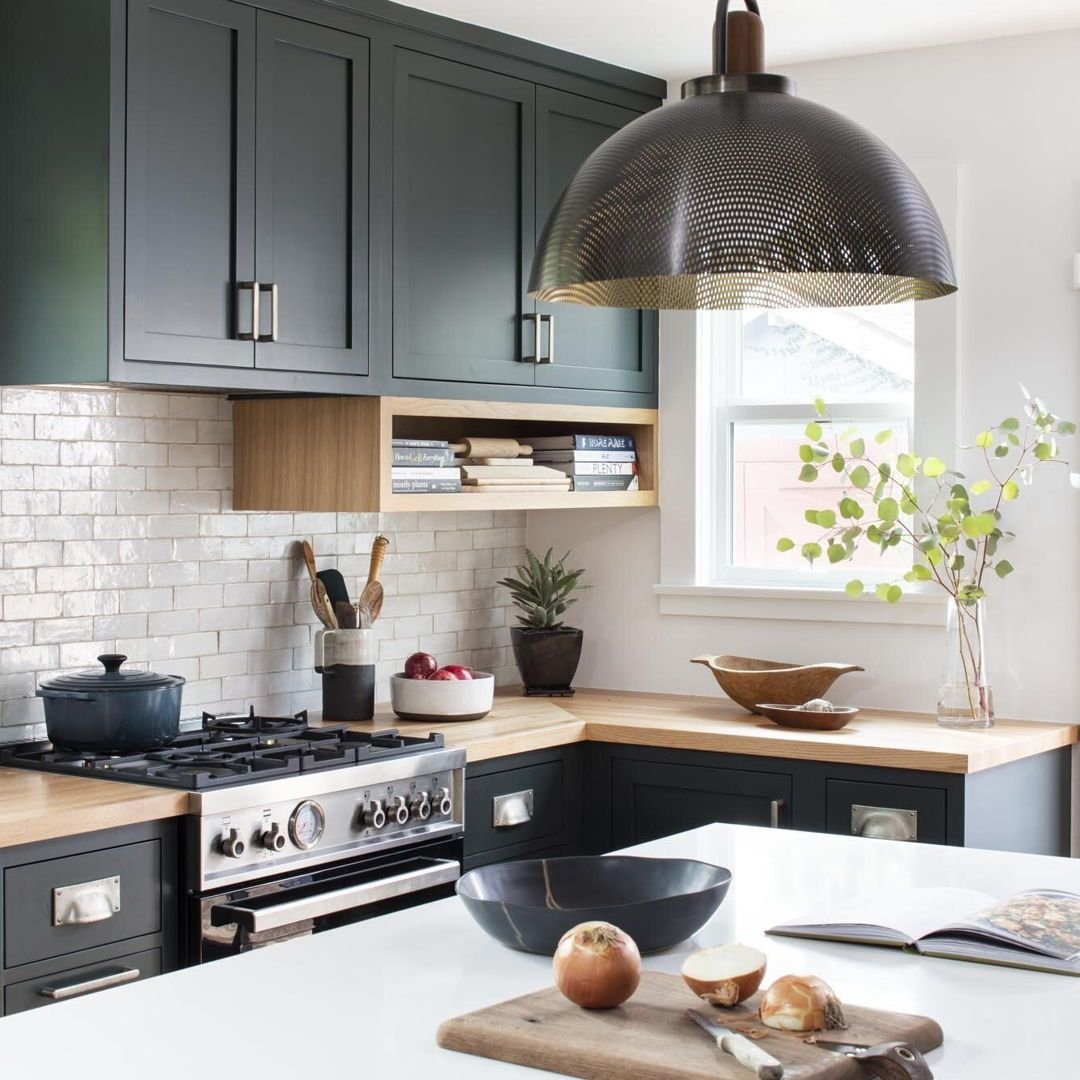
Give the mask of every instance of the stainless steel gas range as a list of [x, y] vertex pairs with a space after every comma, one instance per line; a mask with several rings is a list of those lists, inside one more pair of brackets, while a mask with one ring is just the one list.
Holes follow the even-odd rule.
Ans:
[[187, 894], [187, 959], [196, 963], [341, 925], [452, 893], [461, 869], [464, 826], [464, 750], [446, 748], [441, 735], [406, 737], [395, 731], [362, 733], [343, 728], [309, 727], [304, 713], [282, 718], [257, 717], [253, 713], [230, 716], [204, 715], [202, 729], [181, 735], [165, 748], [135, 755], [73, 753], [40, 742], [13, 747], [1, 755], [4, 765], [186, 789], [189, 793], [183, 873]]

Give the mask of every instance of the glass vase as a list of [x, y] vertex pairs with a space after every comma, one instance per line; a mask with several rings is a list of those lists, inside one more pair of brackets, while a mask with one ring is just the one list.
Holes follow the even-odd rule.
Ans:
[[937, 718], [939, 725], [952, 728], [990, 728], [993, 724], [993, 697], [985, 660], [985, 600], [966, 602], [950, 598], [947, 612], [945, 660], [938, 697]]

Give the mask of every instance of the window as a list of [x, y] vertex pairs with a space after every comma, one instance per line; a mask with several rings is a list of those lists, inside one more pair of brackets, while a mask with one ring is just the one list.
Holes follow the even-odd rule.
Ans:
[[796, 552], [778, 553], [775, 542], [783, 535], [801, 541], [818, 538], [820, 530], [805, 522], [804, 511], [835, 505], [844, 487], [843, 478], [826, 469], [813, 485], [798, 481], [798, 450], [806, 423], [814, 418], [813, 399], [823, 397], [838, 431], [853, 427], [874, 447], [873, 435], [887, 427], [894, 433], [891, 442], [877, 448], [883, 458], [910, 448], [915, 398], [915, 315], [913, 303], [876, 308], [782, 310], [701, 314], [698, 327], [700, 377], [698, 433], [700, 522], [698, 584], [776, 584], [829, 585], [850, 579], [854, 566], [865, 579], [890, 577], [906, 569], [903, 548], [884, 557], [869, 549], [858, 552], [853, 562], [810, 569]]

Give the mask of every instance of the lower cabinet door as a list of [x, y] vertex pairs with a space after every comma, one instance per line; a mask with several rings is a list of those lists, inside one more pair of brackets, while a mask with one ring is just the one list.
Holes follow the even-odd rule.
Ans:
[[87, 965], [9, 985], [4, 988], [4, 1014], [8, 1015], [40, 1007], [54, 1002], [79, 997], [160, 974], [162, 970], [161, 949], [151, 949], [122, 956], [110, 961]]
[[793, 781], [789, 774], [621, 759], [615, 759], [612, 770], [612, 837], [615, 848], [656, 839], [715, 822], [776, 827], [789, 825]]
[[826, 783], [827, 832], [831, 833], [885, 839], [943, 844], [947, 842], [946, 791], [939, 788], [829, 779]]
[[551, 838], [561, 839], [564, 828], [564, 765], [561, 759], [479, 776], [466, 776], [466, 829], [465, 852], [467, 857], [490, 851], [500, 851]]

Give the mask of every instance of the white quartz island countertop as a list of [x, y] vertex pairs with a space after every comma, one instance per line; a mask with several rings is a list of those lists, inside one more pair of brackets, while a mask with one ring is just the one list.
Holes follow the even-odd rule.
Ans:
[[[435, 1045], [435, 1031], [443, 1019], [550, 985], [550, 960], [508, 950], [485, 936], [456, 898], [0, 1020], [0, 1067], [6, 1077], [94, 1080], [204, 1080], [247, 1077], [481, 1079], [542, 1075], [531, 1070], [443, 1051]], [[876, 889], [899, 892], [910, 887], [952, 885], [1003, 895], [1027, 888], [1056, 887], [1080, 892], [1080, 861], [734, 826], [714, 825], [639, 847], [635, 854], [697, 858], [732, 868], [734, 884], [718, 914], [694, 940], [645, 961], [647, 967], [676, 973], [684, 956], [695, 947], [737, 939], [767, 951], [770, 978], [785, 973], [814, 973], [826, 979], [847, 1002], [931, 1015], [945, 1028], [946, 1044], [927, 1058], [938, 1080], [1037, 1080], [1080, 1075], [1075, 1038], [1080, 1010], [1080, 979], [910, 955], [891, 949], [766, 937], [765, 928], [820, 908], [822, 902]]]

